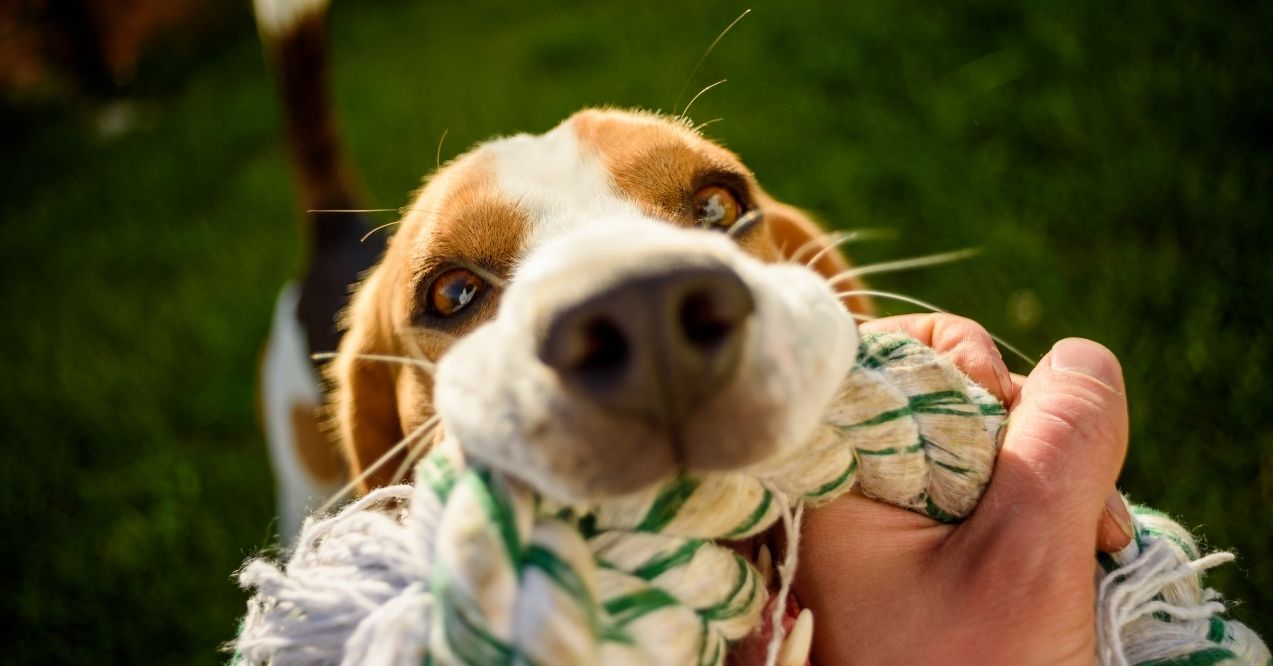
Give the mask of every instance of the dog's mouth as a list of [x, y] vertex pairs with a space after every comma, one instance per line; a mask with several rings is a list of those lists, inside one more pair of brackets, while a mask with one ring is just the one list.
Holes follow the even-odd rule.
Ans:
[[[808, 628], [797, 629], [802, 607], [794, 592], [788, 590], [785, 596], [780, 594], [782, 585], [781, 572], [783, 562], [774, 558], [786, 552], [786, 539], [780, 524], [748, 539], [720, 542], [749, 562], [759, 573], [767, 591], [767, 601], [762, 611], [760, 623], [754, 631], [741, 641], [731, 647], [726, 658], [726, 666], [761, 666], [767, 663], [768, 650], [776, 632], [776, 627], [781, 626], [784, 638], [782, 645], [792, 647], [780, 650], [779, 666], [803, 666], [809, 663], [808, 657], [802, 661], [782, 660], [783, 653], [808, 654], [808, 647], [795, 645], [811, 641], [811, 635], [804, 635]], [[775, 609], [781, 603], [782, 611], [776, 614]]]

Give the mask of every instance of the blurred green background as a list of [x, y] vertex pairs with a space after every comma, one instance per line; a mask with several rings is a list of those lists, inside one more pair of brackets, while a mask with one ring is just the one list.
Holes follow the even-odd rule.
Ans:
[[[727, 77], [692, 107], [711, 135], [742, 155], [770, 191], [842, 228], [884, 228], [895, 237], [850, 248], [859, 263], [979, 245], [982, 256], [955, 266], [877, 278], [874, 286], [909, 294], [972, 317], [1037, 357], [1060, 337], [1081, 335], [1107, 343], [1125, 362], [1134, 438], [1121, 484], [1133, 497], [1184, 518], [1212, 548], [1236, 549], [1241, 558], [1209, 578], [1218, 589], [1242, 601], [1232, 613], [1269, 637], [1273, 627], [1273, 383], [1267, 371], [1273, 361], [1273, 3], [975, 1], [926, 4], [875, 1], [758, 4], [706, 61], [687, 94]], [[139, 64], [124, 106], [79, 101], [5, 106], [0, 183], [0, 560], [11, 573], [1, 592], [6, 662], [215, 663], [244, 603], [230, 576], [242, 559], [272, 542], [272, 480], [254, 413], [255, 364], [277, 289], [299, 268], [299, 237], [275, 98], [247, 7], [237, 7], [199, 48], [167, 48]], [[440, 3], [384, 0], [334, 5], [330, 18], [336, 99], [373, 206], [397, 207], [433, 164], [438, 138], [449, 129], [444, 158], [490, 135], [545, 130], [581, 106], [605, 104], [671, 109], [689, 72], [715, 34], [747, 5], [729, 2]], [[912, 309], [883, 302], [886, 313]]]

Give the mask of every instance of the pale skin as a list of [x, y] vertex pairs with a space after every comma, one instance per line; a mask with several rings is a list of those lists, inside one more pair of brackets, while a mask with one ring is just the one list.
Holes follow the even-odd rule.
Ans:
[[958, 366], [1010, 406], [1008, 430], [987, 493], [970, 519], [960, 525], [941, 525], [923, 516], [852, 494], [806, 515], [795, 592], [816, 617], [812, 662], [826, 664], [993, 664], [1092, 663], [1095, 655], [1094, 576], [1096, 550], [1117, 551], [1129, 543], [1130, 514], [1113, 488], [1127, 448], [1127, 409], [1120, 363], [1105, 347], [1085, 339], [1059, 341], [1027, 377], [1009, 373], [987, 332], [973, 321], [948, 315], [916, 315], [878, 320], [861, 326], [865, 331], [900, 330], [949, 355]]

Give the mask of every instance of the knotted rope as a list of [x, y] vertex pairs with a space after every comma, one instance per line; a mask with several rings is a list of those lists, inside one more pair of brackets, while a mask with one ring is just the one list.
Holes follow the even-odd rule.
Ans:
[[[465, 457], [461, 442], [444, 441], [416, 467], [415, 483], [377, 490], [333, 516], [309, 519], [286, 566], [253, 559], [240, 572], [240, 584], [255, 591], [235, 646], [244, 663], [417, 664], [723, 664], [729, 647], [758, 629], [769, 594], [760, 571], [722, 543], [756, 535], [776, 524], [786, 508], [829, 501], [857, 485], [864, 494], [950, 522], [970, 514], [988, 483], [1006, 414], [1001, 404], [936, 353], [904, 335], [865, 336], [856, 362], [817, 432], [806, 445], [785, 457], [737, 472], [679, 476], [643, 492], [589, 506], [566, 506], [550, 501], [521, 482]], [[1202, 591], [1199, 573], [1226, 555], [1201, 558], [1187, 533], [1162, 515], [1137, 512], [1137, 541], [1106, 563], [1108, 572], [1099, 583], [1098, 635], [1103, 663], [1141, 663], [1159, 658], [1208, 653], [1262, 665], [1269, 654], [1257, 637], [1241, 624], [1221, 619], [1213, 591]], [[783, 568], [783, 594], [793, 572], [794, 550]]]

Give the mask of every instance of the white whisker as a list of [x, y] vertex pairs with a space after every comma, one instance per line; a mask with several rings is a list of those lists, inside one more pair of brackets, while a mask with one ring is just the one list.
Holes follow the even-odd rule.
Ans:
[[677, 110], [685, 92], [706, 59], [723, 38], [727, 34], [731, 31], [733, 27], [752, 11], [750, 9], [746, 9], [735, 19], [716, 37], [703, 54], [698, 61], [687, 78], [680, 91], [673, 107], [673, 115], [684, 117], [685, 113], [678, 113]]
[[681, 115], [683, 117], [688, 117], [687, 115], [690, 109], [697, 100], [701, 96], [713, 88], [725, 83], [728, 79], [723, 79], [707, 86], [692, 98]]
[[395, 212], [401, 212], [401, 209], [393, 208], [380, 208], [376, 209], [308, 209], [305, 213], [372, 213]]
[[937, 306], [918, 299], [892, 292], [870, 289], [856, 289], [836, 293], [836, 296], [841, 297], [868, 296], [886, 298], [908, 303], [933, 312], [944, 314], [949, 314], [947, 311]]
[[449, 132], [449, 128], [446, 128], [442, 134], [437, 145], [435, 153], [435, 164], [436, 170], [440, 170], [441, 167], [440, 162], [440, 157], [442, 150], [443, 144]]
[[407, 335], [403, 335], [402, 338], [408, 346], [408, 353], [410, 358], [416, 362], [426, 364], [433, 368], [437, 366], [430, 361], [424, 352], [415, 336]]
[[[427, 360], [387, 355], [371, 354], [349, 353], [354, 359], [374, 361], [414, 366], [431, 374], [435, 372], [435, 365]], [[323, 352], [310, 355], [314, 361], [332, 360], [339, 356], [340, 352]]]
[[788, 261], [792, 263], [804, 264], [805, 263], [802, 259], [805, 253], [820, 247], [823, 242], [823, 238], [811, 238], [800, 246], [791, 254], [787, 256]]
[[[831, 233], [827, 239], [815, 238], [809, 240], [797, 248], [795, 252], [787, 255], [785, 245], [778, 252], [790, 262], [797, 263], [802, 263], [809, 268], [831, 248], [852, 242], [893, 238], [896, 234], [892, 230], [879, 228], [861, 228]], [[821, 245], [822, 246], [814, 257], [807, 261], [801, 261], [801, 257], [807, 252]]]
[[435, 415], [410, 432], [402, 439], [373, 463], [367, 467], [356, 477], [335, 493], [316, 511], [314, 515], [326, 514], [331, 508], [341, 501], [357, 488], [360, 483], [366, 479], [398, 453], [411, 446], [414, 441], [430, 433], [439, 421], [440, 417]]
[[845, 230], [856, 235], [855, 240], [867, 241], [880, 240], [893, 240], [898, 237], [898, 233], [896, 229], [877, 227], [861, 227], [861, 228]]
[[[835, 293], [837, 297], [869, 296], [890, 299], [911, 304], [932, 312], [944, 314], [949, 314], [949, 312], [933, 304], [914, 298], [891, 292], [868, 289], [858, 289]], [[995, 342], [1021, 359], [1031, 366], [1037, 365], [1038, 360], [1029, 356], [1007, 341], [991, 332], [986, 331]]]
[[[398, 208], [358, 209], [308, 209], [306, 213], [327, 213], [336, 214], [343, 213], [347, 214], [360, 213], [382, 213], [395, 212], [399, 214], [400, 219], [375, 227], [362, 236], [359, 242], [364, 242], [371, 236], [377, 232], [392, 226], [402, 223], [408, 214], [419, 212], [430, 214], [435, 212], [423, 209], [402, 207]], [[439, 152], [442, 147], [439, 143]]]
[[365, 241], [374, 234], [379, 231], [395, 225], [399, 224], [403, 221], [401, 219], [384, 224], [376, 227], [367, 232], [360, 240], [360, 243]]
[[840, 246], [851, 242], [859, 237], [860, 232], [856, 231], [850, 232], [835, 232], [828, 235], [828, 243], [805, 263], [806, 268], [811, 268], [821, 259], [827, 254]]
[[693, 128], [694, 133], [698, 133], [706, 127], [718, 122], [725, 120], [723, 117], [717, 117], [704, 122], [700, 124]]
[[[408, 450], [404, 459], [390, 480], [390, 484], [396, 484], [401, 482], [405, 479], [407, 474], [417, 461], [427, 453], [431, 448], [427, 442], [421, 442], [421, 445], [412, 447]], [[437, 430], [438, 424], [435, 424], [433, 428], [421, 438], [432, 436]]]
[[975, 248], [969, 248], [955, 251], [902, 260], [877, 263], [853, 268], [832, 277], [828, 281], [833, 287], [853, 278], [865, 275], [906, 270], [925, 267], [958, 261], [974, 256], [980, 252]]

